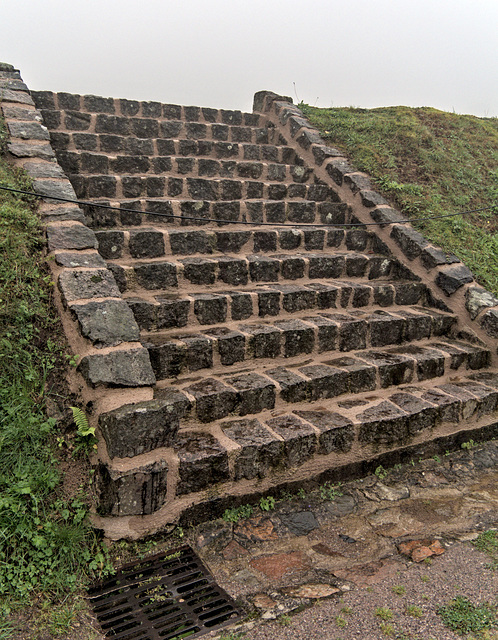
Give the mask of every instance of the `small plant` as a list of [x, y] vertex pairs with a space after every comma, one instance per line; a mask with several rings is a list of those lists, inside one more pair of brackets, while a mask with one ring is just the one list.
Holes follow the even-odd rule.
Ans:
[[320, 498], [325, 501], [332, 501], [339, 497], [343, 495], [341, 491], [339, 490], [340, 484], [334, 485], [328, 482], [327, 482], [320, 486], [319, 490]]
[[344, 617], [340, 616], [336, 616], [335, 619], [336, 625], [340, 628], [344, 628], [346, 627], [348, 623], [346, 619]]
[[421, 575], [421, 581], [425, 583], [429, 582], [430, 580], [429, 576], [425, 574]]
[[275, 499], [271, 496], [267, 496], [266, 498], [264, 497], [261, 498], [259, 504], [259, 508], [263, 511], [269, 511], [274, 509], [276, 503]]
[[436, 463], [440, 463], [441, 462], [441, 458], [437, 455], [435, 455], [434, 454], [433, 459]]
[[383, 622], [385, 623], [380, 623], [380, 627], [383, 634], [389, 637], [390, 637], [394, 636], [395, 630], [394, 626], [392, 624]]
[[92, 448], [96, 448], [97, 439], [95, 435], [95, 427], [91, 427], [88, 422], [87, 416], [83, 410], [77, 407], [72, 406], [71, 408], [73, 415], [73, 419], [77, 428], [75, 451], [75, 454], [82, 449], [88, 453]]
[[476, 540], [474, 540], [472, 544], [480, 551], [484, 552], [491, 557], [492, 561], [487, 567], [493, 570], [498, 569], [498, 530], [488, 530], [488, 531], [481, 533]]
[[385, 479], [388, 474], [388, 471], [381, 465], [379, 465], [375, 470], [375, 472], [374, 472], [378, 479], [382, 480]]
[[456, 633], [463, 635], [471, 633], [478, 633], [482, 634], [486, 629], [490, 629], [496, 626], [498, 622], [497, 608], [487, 603], [483, 603], [479, 605], [475, 605], [467, 598], [459, 595], [448, 604], [438, 609], [437, 612], [446, 626]]
[[473, 439], [469, 439], [471, 440], [462, 443], [461, 446], [462, 449], [469, 451], [478, 446], [478, 445]]
[[346, 606], [341, 608], [340, 612], [345, 615], [348, 616], [353, 614], [353, 609], [350, 607]]
[[222, 517], [225, 521], [235, 523], [242, 519], [246, 519], [251, 517], [253, 513], [253, 507], [248, 504], [235, 507], [230, 509], [226, 509]]
[[405, 594], [406, 592], [406, 587], [401, 585], [393, 585], [391, 589], [392, 592], [400, 596]]
[[409, 605], [406, 607], [406, 611], [407, 615], [417, 618], [421, 618], [423, 614], [423, 612], [421, 608], [415, 605]]
[[282, 626], [289, 626], [291, 623], [291, 619], [289, 615], [285, 614], [282, 614], [278, 619], [278, 623]]
[[378, 607], [375, 611], [375, 616], [385, 621], [391, 620], [393, 617], [393, 613], [390, 608], [386, 607]]
[[306, 498], [306, 494], [303, 488], [299, 488], [297, 492], [297, 497], [300, 499], [304, 499]]

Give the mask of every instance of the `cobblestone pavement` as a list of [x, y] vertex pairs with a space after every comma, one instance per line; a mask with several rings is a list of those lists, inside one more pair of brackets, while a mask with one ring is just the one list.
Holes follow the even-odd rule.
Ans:
[[[370, 614], [378, 629], [346, 621], [344, 630], [337, 627], [339, 603], [373, 596], [374, 586], [384, 589], [412, 573], [422, 586], [421, 576], [431, 570], [436, 574], [431, 587], [449, 599], [448, 586], [459, 569], [463, 574], [458, 579], [463, 586], [470, 580], [477, 588], [477, 597], [492, 599], [498, 590], [497, 572], [484, 571], [482, 555], [469, 544], [459, 544], [476, 538], [479, 533], [496, 527], [498, 523], [498, 442], [475, 446], [471, 441], [465, 450], [413, 463], [387, 471], [379, 467], [375, 475], [338, 486], [324, 485], [312, 493], [290, 496], [273, 504], [271, 498], [262, 508], [254, 507], [251, 516], [231, 523], [222, 519], [200, 525], [194, 536], [194, 546], [225, 590], [239, 600], [250, 615], [239, 630], [249, 638], [353, 638], [359, 635], [371, 638], [394, 634], [397, 628], [389, 623], [379, 632], [379, 621]], [[456, 637], [452, 632], [416, 629], [413, 616], [407, 638]], [[327, 606], [336, 608], [336, 614], [330, 614], [328, 632], [320, 624], [315, 637], [318, 602], [322, 613]], [[427, 627], [427, 617], [435, 617], [435, 604], [420, 623]], [[412, 588], [419, 600], [427, 590]], [[288, 616], [310, 607], [315, 611]], [[392, 591], [386, 591], [385, 597], [395, 599]], [[281, 621], [261, 626], [264, 621]], [[445, 563], [451, 563], [452, 569], [443, 568]]]

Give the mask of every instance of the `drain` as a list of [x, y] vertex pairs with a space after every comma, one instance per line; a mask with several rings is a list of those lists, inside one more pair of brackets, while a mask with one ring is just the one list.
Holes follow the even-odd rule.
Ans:
[[115, 640], [175, 640], [188, 637], [195, 638], [239, 620], [242, 615], [232, 598], [218, 586], [199, 558], [189, 546], [182, 547], [125, 565], [112, 578], [91, 588], [88, 593], [95, 614], [106, 636]]

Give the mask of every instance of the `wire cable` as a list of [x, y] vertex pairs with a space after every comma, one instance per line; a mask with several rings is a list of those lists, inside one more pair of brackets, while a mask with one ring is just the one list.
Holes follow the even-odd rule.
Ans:
[[347, 227], [370, 226], [384, 226], [394, 224], [400, 224], [417, 222], [421, 222], [465, 215], [494, 209], [496, 205], [489, 206], [476, 209], [447, 214], [417, 218], [411, 218], [403, 220], [385, 221], [364, 223], [360, 222], [356, 223], [295, 223], [259, 222], [232, 220], [228, 220], [213, 218], [206, 218], [195, 216], [183, 216], [158, 212], [144, 211], [133, 209], [125, 209], [116, 206], [100, 203], [83, 201], [55, 196], [50, 196], [33, 192], [0, 185], [0, 190], [27, 195], [49, 200], [54, 200], [74, 204], [81, 206], [94, 207], [144, 215], [164, 217], [170, 219], [203, 221], [204, 223], [211, 222], [218, 224], [232, 224], [258, 226], [285, 227], [290, 227], [294, 228], [299, 227], [309, 228], [324, 227]]

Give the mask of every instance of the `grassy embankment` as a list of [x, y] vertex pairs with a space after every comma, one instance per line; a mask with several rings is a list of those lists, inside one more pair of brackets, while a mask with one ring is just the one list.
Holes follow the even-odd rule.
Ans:
[[405, 215], [412, 218], [434, 216], [495, 205], [495, 210], [444, 219], [413, 223], [414, 227], [447, 252], [456, 254], [472, 271], [481, 284], [498, 296], [498, 118], [487, 119], [444, 112], [430, 108], [391, 107], [374, 109], [344, 108], [321, 109], [299, 104], [303, 111], [329, 144], [343, 150], [358, 169], [369, 174], [378, 190]]
[[[77, 593], [89, 578], [107, 567], [106, 554], [87, 523], [89, 479], [84, 460], [78, 463], [84, 480], [81, 485], [67, 490], [60, 467], [71, 465], [75, 449], [85, 445], [85, 438], [64, 431], [71, 419], [62, 425], [46, 415], [47, 400], [64, 404], [64, 370], [67, 365], [64, 354], [65, 347], [58, 319], [51, 303], [51, 277], [42, 253], [43, 243], [35, 201], [0, 191], [0, 639], [24, 637], [15, 624], [17, 617], [25, 615], [25, 604], [36, 602], [48, 629], [54, 633], [73, 618], [66, 605], [59, 604], [71, 593]], [[8, 164], [1, 152], [1, 144], [6, 138], [0, 121], [0, 184], [26, 189], [31, 186], [28, 178]], [[70, 607], [77, 608], [77, 598], [70, 597]]]

